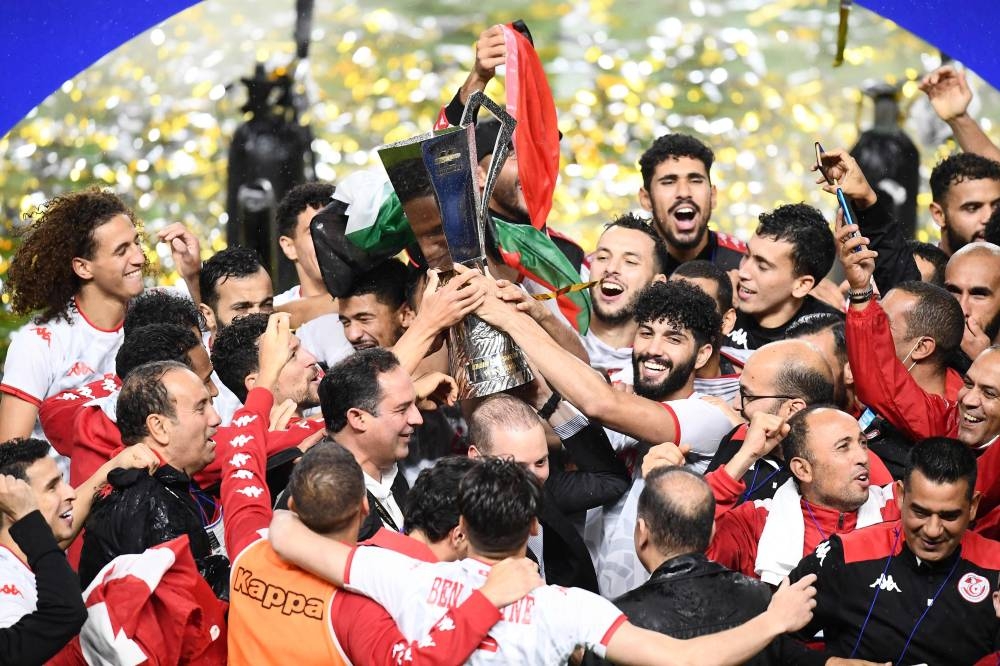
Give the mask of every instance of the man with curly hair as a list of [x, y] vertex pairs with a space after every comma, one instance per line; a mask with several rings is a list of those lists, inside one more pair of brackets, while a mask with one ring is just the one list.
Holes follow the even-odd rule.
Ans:
[[720, 440], [732, 427], [727, 415], [694, 392], [695, 371], [708, 361], [720, 335], [721, 317], [712, 299], [703, 290], [685, 281], [652, 282], [638, 297], [632, 314], [638, 325], [632, 348], [634, 394], [613, 389], [602, 376], [564, 349], [528, 317], [490, 296], [476, 313], [487, 322], [509, 333], [552, 387], [587, 418], [604, 424], [614, 447], [631, 462], [636, 482], [621, 501], [589, 516], [585, 539], [596, 558], [599, 587], [604, 596], [617, 596], [645, 581], [649, 577], [635, 553], [633, 541], [637, 501], [642, 485], [637, 453], [653, 444], [650, 454], [703, 473], [718, 447]]
[[115, 357], [122, 340], [122, 324], [128, 302], [143, 291], [143, 273], [146, 263], [133, 213], [116, 194], [94, 188], [59, 196], [40, 208], [10, 264], [7, 287], [15, 315], [39, 314], [13, 335], [0, 388], [0, 441], [30, 435], [35, 427], [39, 405], [45, 398], [114, 372]]

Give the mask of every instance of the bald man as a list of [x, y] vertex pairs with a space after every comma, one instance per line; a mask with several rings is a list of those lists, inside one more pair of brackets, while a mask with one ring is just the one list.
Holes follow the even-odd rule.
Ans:
[[[650, 472], [638, 501], [635, 547], [638, 557], [651, 576], [648, 581], [614, 600], [615, 604], [635, 625], [675, 637], [694, 637], [739, 625], [765, 609], [771, 594], [767, 586], [709, 560], [705, 554], [711, 538], [714, 521], [715, 502], [710, 487], [700, 476], [681, 467], [660, 467]], [[584, 665], [609, 663], [588, 653]]]
[[[812, 343], [799, 339], [772, 342], [760, 348], [749, 357], [740, 377], [739, 394], [736, 406], [747, 420], [760, 413], [776, 416], [783, 420], [810, 405], [835, 402], [834, 378], [830, 365], [822, 351]], [[720, 480], [722, 487], [731, 488], [738, 482], [746, 487], [737, 497], [737, 502], [769, 498], [790, 476], [777, 447], [759, 458], [748, 450], [742, 450], [747, 431], [746, 424], [733, 429], [722, 441], [708, 468], [709, 473]], [[741, 475], [738, 469], [747, 465], [746, 472]]]
[[945, 289], [957, 299], [967, 322], [962, 341], [962, 351], [971, 359], [975, 359], [984, 349], [1000, 340], [1000, 246], [985, 242], [977, 242], [966, 245], [952, 255], [945, 269]]
[[[769, 502], [744, 502], [737, 505], [737, 499], [749, 489], [742, 483], [723, 485], [719, 476], [729, 473], [725, 467], [706, 477], [716, 499], [716, 531], [707, 554], [713, 561], [776, 586], [804, 556], [831, 536], [899, 517], [899, 510], [893, 498], [892, 478], [874, 478], [866, 439], [854, 417], [831, 406], [813, 405], [796, 412], [785, 422], [775, 414], [759, 413], [753, 416], [742, 451], [765, 452], [780, 442], [783, 464], [791, 475], [774, 493]], [[727, 467], [742, 458], [737, 454]]]

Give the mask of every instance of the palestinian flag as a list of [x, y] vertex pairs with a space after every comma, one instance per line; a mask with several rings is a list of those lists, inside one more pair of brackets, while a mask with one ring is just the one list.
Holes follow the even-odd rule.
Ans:
[[[407, 221], [400, 203], [386, 176], [377, 172], [366, 171], [353, 174], [342, 181], [337, 187], [331, 207], [338, 204], [340, 223], [323, 225], [322, 239], [317, 237], [317, 228], [313, 229], [314, 240], [327, 246], [348, 244], [353, 247], [353, 252], [368, 257], [367, 266], [358, 261], [351, 268], [359, 272], [405, 249], [416, 245], [416, 239]], [[515, 224], [493, 218], [500, 255], [506, 264], [516, 270], [523, 278], [531, 280], [553, 291], [579, 283], [580, 276], [571, 263], [544, 232], [532, 226]], [[588, 291], [579, 291], [559, 295], [556, 300], [562, 314], [581, 334], [585, 334], [589, 326], [591, 305]], [[317, 251], [326, 284], [332, 294], [337, 295], [327, 275], [337, 272], [338, 267], [330, 265], [351, 251], [338, 250], [338, 258], [331, 258], [328, 252]]]

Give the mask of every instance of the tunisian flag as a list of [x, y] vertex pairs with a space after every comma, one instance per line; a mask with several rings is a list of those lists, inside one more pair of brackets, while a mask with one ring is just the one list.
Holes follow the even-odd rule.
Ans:
[[534, 48], [525, 36], [508, 24], [502, 26], [506, 50], [506, 74], [507, 110], [518, 122], [513, 139], [518, 161], [519, 176], [533, 227], [539, 229], [544, 228], [551, 206], [559, 168], [559, 136], [555, 105], [542, 64]]

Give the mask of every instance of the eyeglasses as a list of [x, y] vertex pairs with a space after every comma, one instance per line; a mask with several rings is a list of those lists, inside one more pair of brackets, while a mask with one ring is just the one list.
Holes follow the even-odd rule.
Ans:
[[800, 396], [784, 395], [753, 395], [748, 393], [742, 385], [739, 386], [739, 395], [742, 407], [750, 403], [758, 400], [771, 398], [776, 399], [782, 399], [784, 400], [796, 398]]

